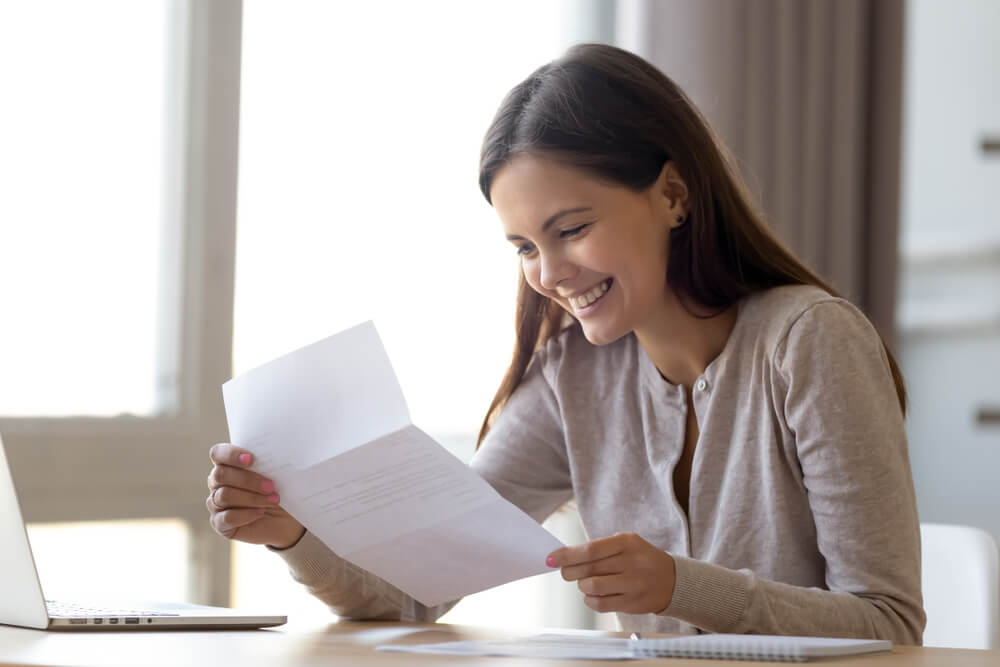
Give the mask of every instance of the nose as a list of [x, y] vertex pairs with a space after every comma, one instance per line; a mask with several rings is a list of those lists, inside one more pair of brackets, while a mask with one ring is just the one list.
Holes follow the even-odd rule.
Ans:
[[572, 275], [573, 267], [562, 252], [554, 251], [550, 252], [539, 255], [540, 266], [539, 281], [542, 287], [548, 290], [555, 290], [558, 284]]

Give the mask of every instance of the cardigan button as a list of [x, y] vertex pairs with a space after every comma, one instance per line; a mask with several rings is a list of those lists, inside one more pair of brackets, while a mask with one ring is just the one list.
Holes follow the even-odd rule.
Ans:
[[708, 385], [706, 381], [707, 380], [701, 379], [699, 380], [698, 380], [696, 384], [696, 388], [698, 391], [702, 391], [702, 392], [706, 390]]

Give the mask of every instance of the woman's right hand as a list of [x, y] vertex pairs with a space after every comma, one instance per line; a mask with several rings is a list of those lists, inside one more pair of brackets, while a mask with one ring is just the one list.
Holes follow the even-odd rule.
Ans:
[[227, 443], [213, 445], [210, 451], [210, 459], [214, 465], [207, 479], [209, 494], [206, 500], [206, 506], [210, 514], [210, 523], [215, 531], [224, 537], [254, 544], [263, 544], [282, 549], [295, 545], [304, 533], [306, 528], [280, 507], [280, 498], [273, 481], [249, 469], [255, 459], [252, 453]]

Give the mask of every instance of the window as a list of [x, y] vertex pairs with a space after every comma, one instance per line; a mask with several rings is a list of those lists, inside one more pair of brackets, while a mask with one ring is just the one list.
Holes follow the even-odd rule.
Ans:
[[[231, 376], [232, 263], [234, 250], [240, 3], [160, 2], [44, 0], [0, 5], [0, 76], [5, 102], [0, 109], [0, 180], [5, 185], [0, 202], [0, 302], [5, 314], [0, 334], [0, 428], [27, 521], [40, 524], [131, 519], [174, 519], [188, 526], [177, 571], [189, 600], [228, 601], [228, 545], [209, 531], [203, 504], [208, 446], [226, 438], [219, 385]], [[155, 556], [155, 540], [141, 539], [134, 546]], [[164, 523], [150, 529], [171, 540]]]
[[0, 7], [0, 76], [6, 101], [0, 108], [0, 181], [3, 185], [0, 209], [0, 277], [5, 326], [0, 331], [0, 414], [11, 416], [153, 414], [166, 402], [158, 394], [158, 341], [175, 323], [163, 320], [158, 297], [166, 269], [160, 247], [163, 224], [169, 51], [166, 2], [103, 1], [90, 3], [58, 2], [3, 3]]

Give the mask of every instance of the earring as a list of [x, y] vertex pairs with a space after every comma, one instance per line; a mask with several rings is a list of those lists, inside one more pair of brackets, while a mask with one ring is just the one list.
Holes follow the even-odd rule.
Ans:
[[686, 221], [686, 218], [682, 215], [677, 215], [676, 217], [676, 221], [679, 225], [683, 225]]

